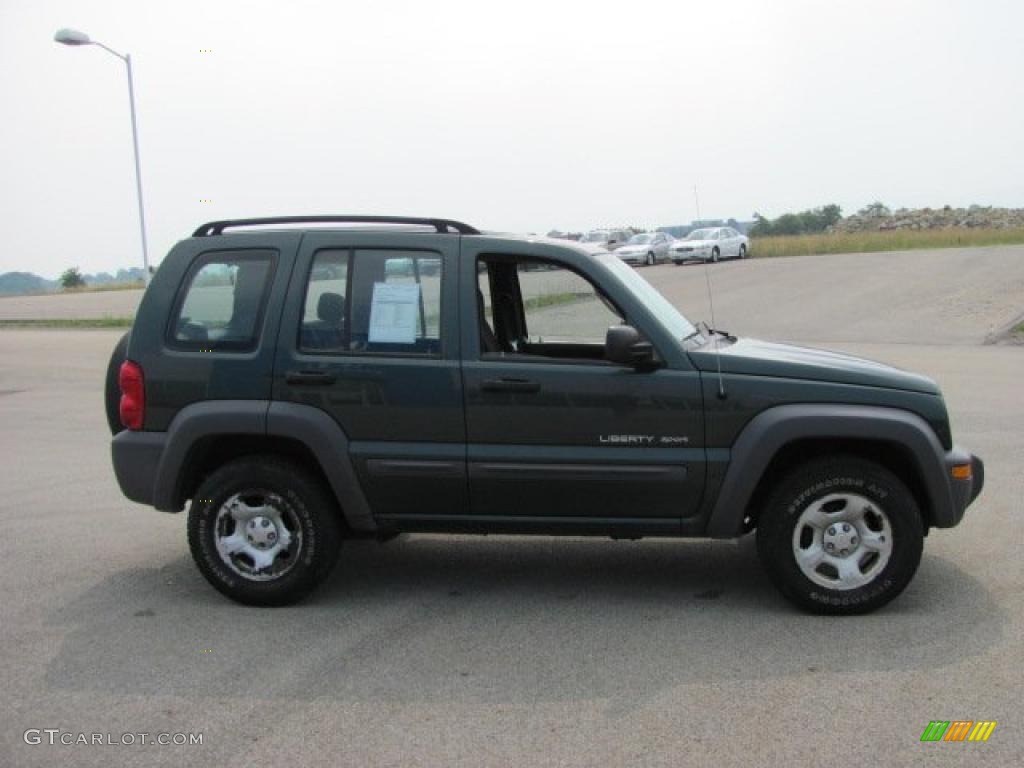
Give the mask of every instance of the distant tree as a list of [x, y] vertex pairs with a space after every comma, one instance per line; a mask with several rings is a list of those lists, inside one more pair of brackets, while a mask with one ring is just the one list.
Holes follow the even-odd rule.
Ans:
[[824, 206], [820, 209], [822, 221], [824, 224], [823, 230], [836, 225], [842, 218], [842, 214], [841, 207], [836, 204], [829, 204]]
[[793, 235], [826, 231], [837, 223], [842, 217], [840, 205], [830, 204], [819, 208], [810, 209], [797, 213], [790, 213], [784, 214], [776, 219], [770, 220], [758, 213], [754, 214], [755, 223], [748, 233], [752, 236], [759, 237], [774, 235]]
[[754, 237], [762, 237], [774, 234], [772, 223], [769, 219], [756, 212], [753, 214], [754, 224], [750, 229], [749, 234]]
[[772, 234], [777, 235], [792, 235], [801, 234], [804, 230], [803, 228], [804, 222], [799, 214], [784, 214], [773, 221], [772, 226]]
[[891, 215], [890, 209], [883, 203], [879, 201], [876, 201], [858, 211], [858, 215], [863, 217], [874, 218], [887, 217]]
[[85, 285], [85, 281], [78, 267], [76, 266], [67, 268], [61, 275], [59, 281], [62, 289], [68, 289], [80, 287]]

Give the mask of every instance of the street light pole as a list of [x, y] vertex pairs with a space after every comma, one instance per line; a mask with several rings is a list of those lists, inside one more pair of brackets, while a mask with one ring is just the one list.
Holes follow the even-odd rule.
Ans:
[[79, 31], [65, 28], [58, 31], [54, 37], [54, 41], [67, 45], [97, 45], [123, 61], [126, 66], [128, 85], [136, 180], [140, 230], [144, 271], [144, 283], [148, 286], [150, 279], [150, 271], [144, 213], [143, 193], [134, 90], [132, 67], [130, 54], [121, 54], [98, 41], [91, 40], [88, 35]]
[[128, 81], [135, 168], [140, 230], [144, 270], [144, 284], [148, 286], [150, 279], [150, 272], [144, 212], [143, 192], [135, 103], [132, 69], [130, 54], [126, 54], [124, 58], [126, 65]]

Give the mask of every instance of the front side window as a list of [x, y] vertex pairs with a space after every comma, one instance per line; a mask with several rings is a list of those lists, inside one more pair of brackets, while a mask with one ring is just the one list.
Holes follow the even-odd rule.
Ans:
[[214, 349], [251, 349], [256, 343], [276, 260], [276, 253], [272, 251], [233, 251], [207, 253], [200, 257], [191, 269], [169, 332], [170, 340], [177, 346]]
[[622, 315], [610, 305], [588, 280], [571, 270], [555, 264], [546, 264], [527, 270], [521, 261], [518, 266], [526, 329], [526, 337], [529, 342], [537, 344], [554, 341], [603, 344], [608, 327], [624, 322]]
[[604, 362], [604, 345], [608, 327], [624, 323], [624, 316], [589, 279], [559, 263], [526, 257], [484, 256], [478, 260], [478, 316], [481, 359], [514, 356], [523, 361]]

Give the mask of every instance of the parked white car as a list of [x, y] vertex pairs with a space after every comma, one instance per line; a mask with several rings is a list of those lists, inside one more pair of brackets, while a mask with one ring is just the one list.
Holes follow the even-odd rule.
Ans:
[[746, 258], [749, 251], [749, 239], [731, 227], [700, 228], [693, 231], [683, 239], [678, 240], [671, 246], [670, 253], [672, 261], [678, 265], [686, 261], [695, 260], [716, 262], [725, 258]]
[[604, 246], [608, 251], [613, 251], [619, 248], [626, 243], [632, 235], [632, 231], [621, 229], [597, 229], [589, 231], [579, 242], [589, 243]]
[[653, 265], [659, 262], [665, 262], [670, 260], [669, 250], [674, 240], [671, 235], [663, 232], [648, 232], [634, 235], [628, 239], [624, 245], [615, 251], [616, 255], [625, 262], [634, 265]]

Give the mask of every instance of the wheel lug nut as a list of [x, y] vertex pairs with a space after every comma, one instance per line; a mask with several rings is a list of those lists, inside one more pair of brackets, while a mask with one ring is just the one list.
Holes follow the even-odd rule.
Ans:
[[832, 543], [828, 543], [825, 548], [829, 551], [833, 551], [834, 550], [834, 546]]
[[851, 538], [851, 544], [856, 545], [858, 542], [858, 540], [856, 536], [855, 536]]
[[265, 519], [263, 519], [262, 522], [262, 526], [265, 528], [269, 526], [269, 521]]
[[843, 532], [849, 532], [850, 528], [850, 526], [849, 525], [844, 523], [843, 526]]
[[833, 527], [835, 526], [829, 527], [828, 532], [829, 535], [835, 535], [836, 531], [835, 527]]

